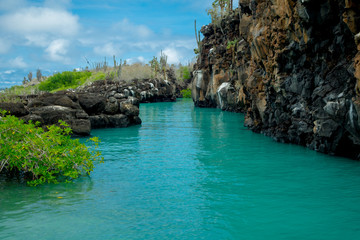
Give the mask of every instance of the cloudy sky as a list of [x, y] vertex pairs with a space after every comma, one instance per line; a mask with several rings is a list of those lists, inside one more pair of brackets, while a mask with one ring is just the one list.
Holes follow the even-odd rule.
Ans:
[[44, 75], [49, 75], [57, 71], [72, 70], [76, 68], [83, 68], [87, 67], [86, 58], [91, 62], [98, 62], [103, 61], [105, 57], [111, 61], [113, 55], [129, 62], [135, 62], [139, 61], [147, 63], [154, 56], [159, 56], [161, 50], [168, 55], [168, 63], [187, 63], [195, 56], [193, 50], [196, 46], [194, 31], [194, 19], [197, 19], [199, 28], [210, 21], [205, 11], [211, 6], [212, 0], [159, 0], [155, 1], [145, 0], [85, 0], [0, 0], [0, 88], [20, 84], [24, 76], [31, 70], [35, 75], [36, 69], [41, 69]]

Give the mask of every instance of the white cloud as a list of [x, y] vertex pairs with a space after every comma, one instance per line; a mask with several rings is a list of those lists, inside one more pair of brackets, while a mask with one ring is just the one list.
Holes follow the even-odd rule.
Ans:
[[142, 63], [145, 63], [146, 60], [145, 59], [143, 56], [139, 56], [138, 58], [137, 56], [138, 61]]
[[168, 57], [167, 60], [168, 64], [177, 64], [181, 62], [182, 57], [180, 53], [174, 48], [165, 48], [163, 51], [164, 54]]
[[70, 46], [70, 42], [68, 40], [62, 39], [59, 39], [52, 41], [48, 47], [45, 51], [50, 59], [50, 60], [60, 62], [67, 63], [71, 60], [65, 55], [68, 53], [68, 47]]
[[8, 52], [11, 48], [11, 43], [8, 41], [4, 39], [1, 39], [0, 37], [0, 54], [4, 54]]
[[135, 57], [126, 59], [127, 64], [142, 63], [144, 64], [148, 62], [143, 56], [137, 56], [139, 57]]
[[31, 7], [18, 10], [14, 13], [10, 13], [6, 15], [0, 16], [0, 27], [10, 32], [25, 35], [32, 34], [42, 34], [46, 33], [58, 36], [68, 36], [75, 35], [79, 31], [80, 27], [78, 22], [79, 18], [76, 16], [64, 10], [59, 9], [54, 9], [39, 7]]
[[4, 74], [11, 74], [15, 72], [15, 70], [8, 70], [4, 71]]
[[117, 34], [122, 38], [143, 39], [151, 37], [154, 34], [147, 26], [143, 25], [137, 25], [131, 22], [127, 19], [124, 19], [120, 22], [116, 23], [113, 27], [113, 31], [118, 33]]
[[15, 84], [18, 82], [12, 81], [3, 81], [0, 83], [7, 84]]
[[17, 9], [22, 8], [27, 5], [25, 0], [0, 0], [0, 11], [9, 11]]
[[23, 57], [16, 57], [15, 59], [11, 59], [9, 62], [10, 66], [14, 67], [15, 68], [26, 68], [28, 66], [24, 61]]
[[40, 47], [47, 47], [51, 41], [50, 37], [46, 34], [42, 34], [40, 33], [38, 34], [30, 34], [25, 36], [25, 38], [27, 41], [27, 43], [26, 44], [31, 46], [32, 45]]
[[110, 42], [111, 43], [107, 43], [101, 46], [98, 46], [94, 48], [94, 52], [99, 55], [102, 56], [107, 56], [120, 55], [120, 51], [114, 44]]

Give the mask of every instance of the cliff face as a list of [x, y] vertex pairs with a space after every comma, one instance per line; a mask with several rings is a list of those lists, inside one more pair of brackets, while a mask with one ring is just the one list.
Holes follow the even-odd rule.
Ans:
[[145, 80], [134, 80], [130, 82], [97, 81], [76, 91], [61, 91], [53, 94], [49, 93], [38, 95], [18, 96], [22, 100], [17, 103], [7, 102], [0, 102], [0, 109], [5, 110], [27, 122], [29, 121], [40, 122], [43, 127], [54, 124], [57, 124], [60, 119], [68, 123], [74, 134], [79, 135], [89, 135], [91, 130], [95, 128], [103, 128], [126, 127], [142, 123], [139, 117], [139, 103], [175, 101], [175, 84], [161, 79], [147, 79]]
[[204, 37], [201, 43], [201, 50], [196, 67], [195, 76], [192, 85], [193, 98], [196, 106], [203, 107], [216, 107], [229, 111], [246, 112], [245, 125], [257, 132], [261, 132], [279, 141], [300, 144], [321, 152], [345, 156], [359, 159], [360, 148], [360, 1], [349, 0], [241, 0], [239, 8], [226, 16], [219, 22], [202, 27], [201, 31]]

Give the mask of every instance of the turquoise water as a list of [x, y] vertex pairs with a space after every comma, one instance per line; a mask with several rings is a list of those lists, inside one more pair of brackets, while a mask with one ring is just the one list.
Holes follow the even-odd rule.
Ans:
[[33, 188], [17, 183], [0, 180], [0, 239], [187, 239], [327, 239], [360, 239], [360, 162], [323, 155], [298, 146], [277, 143], [259, 134], [255, 134], [243, 127], [243, 115], [211, 109], [194, 109], [191, 100], [181, 100], [175, 103], [142, 104], [141, 111], [142, 125], [125, 129], [109, 129], [92, 131], [92, 134], [102, 139], [101, 149], [106, 163], [97, 165], [91, 177], [83, 177], [70, 184], [49, 185]]

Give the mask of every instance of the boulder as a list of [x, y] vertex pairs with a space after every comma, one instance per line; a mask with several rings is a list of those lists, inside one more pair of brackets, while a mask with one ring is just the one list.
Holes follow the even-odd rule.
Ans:
[[80, 93], [78, 96], [79, 101], [80, 105], [88, 115], [97, 115], [102, 113], [105, 111], [106, 99], [103, 95], [94, 93]]
[[139, 114], [139, 108], [129, 103], [123, 102], [124, 103], [120, 103], [120, 112], [128, 116], [138, 116]]
[[23, 103], [12, 103], [0, 102], [0, 110], [4, 110], [17, 117], [22, 117], [28, 114], [29, 114], [29, 112], [25, 107]]
[[81, 108], [78, 102], [76, 102], [77, 98], [72, 95], [69, 96], [65, 94], [61, 94], [59, 93], [55, 94], [45, 93], [47, 94], [40, 95], [36, 98], [30, 100], [27, 106], [29, 108], [35, 108], [39, 107], [56, 105], [70, 108], [75, 109], [81, 109]]
[[128, 127], [130, 124], [129, 118], [126, 115], [122, 114], [111, 115], [107, 115], [101, 114], [103, 115], [90, 116], [91, 128], [95, 129], [98, 128], [111, 128]]
[[[59, 120], [65, 121], [73, 131], [73, 133], [77, 135], [81, 135], [85, 136], [90, 134], [90, 122], [86, 113], [81, 109], [72, 109], [72, 108], [55, 105], [51, 106], [47, 106], [35, 108], [30, 108], [30, 114], [22, 118], [26, 121], [40, 122], [43, 127], [55, 124], [58, 124]], [[82, 118], [77, 118], [80, 116]]]

